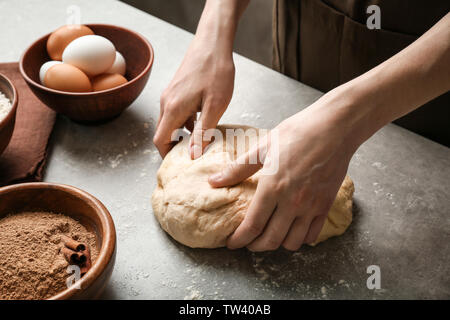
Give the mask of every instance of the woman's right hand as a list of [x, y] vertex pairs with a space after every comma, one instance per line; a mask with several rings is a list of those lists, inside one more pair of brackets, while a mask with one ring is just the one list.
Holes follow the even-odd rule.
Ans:
[[[153, 140], [163, 158], [169, 152], [174, 143], [171, 139], [173, 131], [184, 126], [192, 133], [190, 145], [191, 158], [195, 159], [201, 155], [208, 142], [203, 140], [203, 132], [208, 129], [215, 128], [228, 105], [233, 94], [235, 69], [232, 54], [219, 49], [213, 41], [196, 36], [190, 46], [180, 66], [172, 80], [161, 96], [160, 105], [160, 115], [155, 135]], [[202, 112], [194, 128], [197, 112]]]
[[[175, 143], [171, 138], [173, 132], [183, 126], [192, 132], [190, 143], [190, 150], [191, 158], [195, 159], [201, 156], [209, 141], [204, 141], [203, 136], [205, 130], [214, 129], [225, 111], [232, 97], [234, 82], [235, 70], [232, 53], [234, 39], [239, 19], [248, 4], [249, 0], [229, 0], [225, 1], [207, 0], [197, 30], [195, 37], [188, 49], [182, 63], [168, 87], [164, 91], [160, 99], [161, 110], [156, 132], [153, 140], [162, 157], [166, 155]], [[201, 112], [200, 119], [196, 120], [197, 112]]]

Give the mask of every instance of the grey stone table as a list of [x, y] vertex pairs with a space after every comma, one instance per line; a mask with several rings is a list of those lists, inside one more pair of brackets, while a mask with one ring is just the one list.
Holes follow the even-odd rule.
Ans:
[[[81, 126], [59, 116], [51, 141], [51, 151], [45, 180], [73, 185], [92, 193], [108, 207], [114, 219], [118, 236], [118, 251], [116, 267], [103, 297], [113, 299], [207, 299], [240, 298], [249, 299], [376, 298], [450, 298], [450, 215], [450, 150], [394, 125], [388, 125], [361, 147], [351, 161], [349, 172], [355, 183], [354, 222], [345, 234], [312, 248], [306, 247], [295, 253], [279, 250], [271, 253], [253, 254], [244, 249], [235, 251], [225, 249], [209, 250], [190, 249], [175, 242], [162, 231], [152, 213], [150, 196], [155, 184], [156, 173], [161, 161], [152, 141], [159, 110], [159, 96], [170, 80], [181, 60], [193, 35], [127, 5], [116, 1], [76, 1], [72, 0], [24, 1], [2, 0], [0, 4], [1, 22], [4, 32], [0, 33], [0, 61], [17, 61], [22, 51], [36, 38], [65, 23], [67, 8], [74, 4], [80, 7], [82, 23], [97, 22], [121, 25], [141, 33], [151, 41], [155, 50], [155, 62], [148, 85], [131, 107], [116, 120], [102, 126]], [[235, 54], [237, 72], [234, 98], [222, 121], [270, 128], [315, 101], [322, 93]], [[369, 265], [379, 266], [381, 271], [381, 289], [369, 290], [366, 284]]]

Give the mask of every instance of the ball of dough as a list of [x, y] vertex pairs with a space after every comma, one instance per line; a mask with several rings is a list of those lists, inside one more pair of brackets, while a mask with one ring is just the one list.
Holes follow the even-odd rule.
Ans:
[[[245, 130], [249, 129], [258, 134], [260, 131], [251, 127], [226, 125], [217, 127], [223, 134], [224, 140], [215, 140], [209, 147], [203, 156], [195, 160], [191, 160], [188, 149], [189, 139], [184, 139], [180, 142], [166, 155], [157, 174], [157, 185], [152, 195], [152, 204], [154, 213], [162, 228], [177, 241], [187, 246], [195, 248], [216, 248], [225, 246], [228, 236], [234, 232], [243, 219], [248, 208], [258, 183], [259, 172], [236, 186], [223, 188], [212, 188], [207, 181], [210, 174], [218, 172], [243, 152], [249, 149], [250, 145], [256, 141], [252, 139], [246, 138]], [[316, 241], [318, 243], [334, 236], [340, 235], [345, 232], [352, 220], [352, 198], [354, 190], [353, 182], [347, 175], [330, 210], [326, 221]], [[233, 141], [227, 141], [225, 132], [226, 128], [235, 129], [241, 128]], [[237, 148], [236, 142], [240, 139], [246, 139], [245, 148]]]

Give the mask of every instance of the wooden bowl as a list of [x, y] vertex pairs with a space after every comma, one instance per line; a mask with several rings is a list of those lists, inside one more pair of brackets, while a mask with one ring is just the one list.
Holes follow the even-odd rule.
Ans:
[[99, 297], [106, 285], [114, 268], [116, 252], [116, 234], [113, 221], [108, 211], [102, 203], [90, 194], [71, 186], [48, 183], [24, 183], [0, 188], [0, 219], [8, 214], [29, 211], [41, 211], [65, 214], [77, 220], [89, 230], [96, 234], [99, 251], [97, 259], [90, 270], [79, 280], [80, 288], [71, 287], [50, 298], [52, 300], [81, 299], [94, 299]]
[[46, 43], [50, 33], [42, 37], [30, 45], [23, 54], [19, 62], [20, 72], [33, 92], [42, 102], [55, 111], [64, 115], [75, 121], [85, 123], [94, 123], [105, 122], [119, 116], [139, 95], [147, 83], [153, 63], [154, 57], [153, 48], [147, 39], [137, 33], [122, 27], [102, 24], [86, 24], [98, 35], [103, 36], [112, 41], [116, 48], [123, 56], [126, 62], [126, 77], [128, 82], [117, 87], [102, 91], [82, 93], [65, 92], [48, 88], [40, 84], [39, 77], [39, 71], [42, 64], [50, 60], [46, 48]]
[[8, 145], [11, 139], [14, 130], [16, 114], [17, 110], [18, 102], [18, 94], [16, 89], [10, 80], [4, 75], [0, 74], [0, 91], [10, 100], [12, 104], [12, 108], [5, 118], [2, 120], [0, 120], [0, 156]]

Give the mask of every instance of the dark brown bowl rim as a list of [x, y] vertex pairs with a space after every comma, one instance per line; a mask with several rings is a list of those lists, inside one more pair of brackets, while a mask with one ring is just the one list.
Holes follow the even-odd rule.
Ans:
[[99, 95], [117, 90], [124, 87], [128, 86], [137, 81], [147, 74], [151, 68], [153, 64], [154, 58], [154, 52], [153, 48], [151, 44], [145, 37], [138, 33], [124, 27], [108, 24], [83, 24], [89, 27], [96, 27], [96, 26], [116, 29], [120, 29], [127, 32], [132, 34], [143, 41], [147, 46], [150, 52], [150, 58], [146, 66], [142, 72], [131, 80], [123, 84], [116, 87], [104, 90], [91, 92], [69, 92], [52, 89], [42, 85], [36, 82], [29, 77], [26, 73], [23, 68], [23, 59], [25, 55], [36, 43], [49, 36], [52, 32], [49, 33], [41, 37], [28, 46], [21, 56], [19, 62], [19, 68], [22, 75], [26, 81], [43, 90], [49, 92], [63, 95], [76, 96], [94, 96]]
[[0, 77], [4, 79], [8, 84], [11, 88], [13, 92], [13, 101], [11, 101], [12, 107], [4, 119], [0, 119], [0, 129], [4, 127], [8, 123], [11, 121], [16, 111], [18, 104], [18, 96], [17, 91], [11, 80], [3, 74], [0, 73]]
[[76, 196], [93, 208], [100, 219], [103, 231], [102, 245], [96, 261], [88, 272], [77, 283], [83, 289], [78, 289], [72, 286], [49, 298], [48, 300], [65, 300], [70, 298], [80, 291], [79, 290], [83, 291], [90, 287], [95, 280], [105, 271], [114, 253], [116, 246], [116, 232], [113, 220], [107, 208], [96, 198], [90, 194], [82, 190], [72, 186], [61, 184], [42, 182], [32, 182], [13, 185], [0, 188], [0, 194], [6, 194], [10, 192], [16, 191], [36, 189], [50, 190], [54, 189], [68, 193]]

